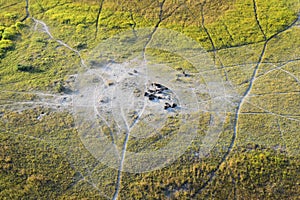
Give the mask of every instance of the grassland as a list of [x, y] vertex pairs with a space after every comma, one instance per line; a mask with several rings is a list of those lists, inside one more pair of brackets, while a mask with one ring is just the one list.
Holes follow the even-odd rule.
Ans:
[[[65, 0], [61, 1], [47, 0], [43, 1], [33, 0], [29, 1], [29, 16], [26, 17], [26, 1], [17, 0], [7, 1], [1, 0], [0, 5], [0, 158], [0, 199], [111, 199], [115, 191], [118, 174], [118, 170], [108, 167], [93, 157], [80, 140], [69, 103], [65, 101], [64, 97], [72, 94], [74, 88], [72, 77], [82, 68], [81, 59], [89, 58], [91, 52], [102, 41], [124, 31], [133, 31], [140, 28], [157, 26], [181, 32], [198, 42], [210, 55], [216, 66], [215, 72], [219, 72], [238, 98], [233, 102], [234, 108], [227, 113], [225, 122], [216, 144], [210, 152], [202, 158], [195, 156], [202, 144], [201, 140], [203, 135], [208, 129], [211, 112], [200, 112], [199, 135], [182, 156], [169, 166], [158, 170], [139, 174], [123, 172], [119, 195], [119, 199], [297, 199], [300, 195], [299, 146], [300, 108], [300, 42], [299, 27], [296, 22], [299, 15], [300, 5], [298, 0], [281, 1], [277, 0], [195, 1], [121, 1]], [[177, 70], [181, 67], [193, 73], [193, 67], [180, 56], [149, 48], [146, 53], [154, 58], [153, 62], [169, 63]], [[149, 140], [129, 141], [129, 150], [134, 151], [148, 147], [154, 149], [168, 141], [163, 139], [160, 143], [150, 143], [158, 138], [150, 138]], [[42, 20], [49, 28], [50, 35], [37, 20]], [[167, 126], [162, 132], [167, 135], [171, 128]], [[57, 41], [62, 41], [68, 48]], [[172, 126], [177, 126], [174, 120]]]

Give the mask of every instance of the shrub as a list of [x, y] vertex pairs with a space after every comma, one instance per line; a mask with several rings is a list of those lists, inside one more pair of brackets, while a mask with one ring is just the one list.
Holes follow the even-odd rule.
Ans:
[[11, 40], [13, 40], [17, 37], [18, 33], [15, 27], [9, 27], [7, 28], [6, 28], [2, 34], [2, 39]]
[[62, 82], [60, 81], [56, 83], [54, 88], [56, 92], [61, 93], [65, 90], [65, 87], [64, 87]]
[[34, 67], [30, 65], [24, 65], [18, 64], [17, 66], [17, 70], [20, 71], [26, 72], [30, 72], [34, 70]]
[[14, 48], [14, 44], [11, 40], [3, 39], [0, 41], [0, 50], [2, 50], [4, 52], [9, 50], [13, 50]]
[[17, 22], [15, 25], [15, 28], [16, 26], [17, 30], [21, 30], [26, 27], [26, 24], [25, 24], [21, 22]]

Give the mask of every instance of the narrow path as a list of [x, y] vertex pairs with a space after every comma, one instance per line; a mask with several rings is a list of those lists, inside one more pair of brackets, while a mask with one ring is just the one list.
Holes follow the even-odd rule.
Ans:
[[[276, 123], [277, 121], [277, 125], [280, 136], [281, 139], [284, 144], [283, 143], [283, 148], [287, 147], [286, 146], [286, 142], [287, 143], [285, 139], [284, 140], [283, 132], [281, 128], [279, 120], [277, 119]], [[285, 151], [287, 151], [286, 148]]]
[[[131, 125], [127, 124], [127, 129], [126, 134], [123, 145], [119, 169], [118, 172], [116, 185], [115, 190], [115, 192], [112, 199], [115, 200], [119, 199], [118, 198], [119, 193], [122, 179], [122, 174], [124, 163], [125, 158], [126, 154], [127, 144], [129, 140], [130, 134], [130, 129], [138, 122], [141, 117], [146, 106], [145, 102], [142, 110], [138, 116]], [[149, 44], [151, 41], [160, 24], [163, 20], [163, 6], [166, 0], [163, 0], [160, 4], [159, 20], [158, 21], [155, 26], [153, 30], [150, 34], [149, 37], [144, 46], [143, 49], [142, 55], [144, 60], [146, 60], [146, 49]], [[123, 118], [126, 122], [126, 120], [123, 113]]]
[[216, 48], [212, 38], [208, 30], [205, 25], [204, 9], [205, 3], [206, 5], [206, 0], [204, 2], [200, 4], [201, 8], [200, 6], [201, 18], [201, 24], [208, 37], [209, 40], [212, 46], [212, 51], [214, 54], [214, 62], [215, 64], [216, 52]]
[[[299, 94], [300, 96], [300, 91], [292, 91], [290, 92], [275, 92], [263, 93], [255, 94], [251, 94], [250, 97], [258, 97], [272, 95], [277, 95], [275, 96], [280, 95], [288, 95], [292, 94], [296, 95]], [[257, 77], [256, 79], [258, 79]]]
[[[229, 77], [226, 69], [228, 67], [224, 66], [224, 65], [221, 59], [217, 54], [217, 52], [215, 52], [216, 58], [217, 60], [218, 58], [218, 60], [220, 64], [219, 64], [224, 73], [225, 77], [225, 81], [228, 82], [232, 87], [232, 83], [229, 81]], [[219, 70], [217, 68], [214, 70]]]
[[[20, 105], [31, 105], [44, 106], [48, 108], [51, 108], [56, 109], [57, 107], [68, 108], [72, 105], [72, 101], [68, 102], [65, 102], [65, 98], [72, 99], [72, 95], [65, 95], [49, 94], [41, 92], [16, 92], [14, 93], [25, 94], [32, 94], [37, 95], [37, 99], [40, 101], [16, 102], [11, 102], [11, 104], [7, 104], [8, 106], [13, 105], [17, 106]], [[70, 46], [66, 43], [61, 40], [55, 38], [50, 31], [49, 27], [48, 26], [44, 21], [37, 19], [34, 17], [30, 15], [29, 9], [30, 7], [29, 0], [25, 0], [26, 4], [25, 8], [26, 12], [26, 16], [22, 19], [19, 21], [23, 22], [27, 19], [31, 19], [35, 22], [35, 26], [36, 28], [39, 24], [41, 27], [42, 31], [46, 33], [49, 37], [51, 39], [75, 53], [79, 57], [81, 65], [84, 67], [87, 67], [84, 60], [81, 55], [79, 51]], [[83, 176], [84, 177], [80, 180], [87, 182], [89, 184], [105, 197], [107, 199], [111, 199], [101, 191], [94, 183]], [[47, 141], [41, 138], [36, 137], [23, 134], [19, 133], [11, 132], [13, 134], [17, 135], [21, 135], [25, 137], [45, 142], [53, 145], [52, 142]], [[100, 8], [98, 14], [97, 21], [97, 25], [101, 11], [101, 8]], [[101, 0], [101, 4], [100, 7], [101, 7], [103, 3], [104, 0]], [[9, 130], [4, 130], [4, 132], [10, 132]], [[13, 92], [11, 91], [2, 91], [5, 92]], [[6, 105], [1, 104], [0, 106], [4, 106]], [[83, 173], [78, 172], [81, 174]]]
[[100, 16], [102, 11], [104, 0], [100, 0], [99, 8], [98, 11], [96, 19], [96, 25], [95, 36], [95, 40], [97, 37], [98, 32], [99, 20]]
[[[158, 21], [154, 27], [153, 31], [151, 32], [147, 41], [146, 41], [142, 51], [143, 60], [146, 61], [146, 51], [147, 47], [151, 41], [159, 26], [163, 20], [163, 6], [166, 0], [163, 0], [160, 4], [159, 20]], [[144, 105], [141, 112], [129, 127], [130, 130], [135, 124], [137, 124], [143, 113], [145, 109], [146, 105], [146, 101], [144, 101]], [[145, 86], [146, 88], [146, 85]]]
[[235, 179], [232, 175], [231, 177], [232, 179], [232, 183], [234, 188], [233, 189], [233, 194], [234, 192], [233, 196], [234, 194], [233, 200], [237, 200], [237, 191], [236, 193], [237, 189], [237, 184]]
[[[119, 199], [118, 198], [119, 193], [121, 184], [123, 168], [124, 167], [124, 163], [126, 154], [127, 144], [129, 140], [130, 132], [130, 130], [128, 130], [127, 129], [123, 145], [122, 150], [121, 156], [120, 163], [118, 171], [117, 179], [116, 183], [115, 192], [112, 199], [115, 200]], [[125, 121], [127, 120], [125, 119], [123, 109], [121, 109], [121, 112]], [[128, 124], [126, 124], [127, 128], [128, 129]]]
[[255, 81], [257, 77], [259, 67], [262, 63], [263, 58], [265, 54], [268, 42], [278, 35], [284, 32], [294, 26], [298, 20], [299, 19], [297, 19], [284, 29], [278, 32], [269, 38], [264, 42], [263, 48], [260, 55], [257, 63], [252, 74], [249, 85], [238, 104], [235, 114], [234, 127], [234, 129], [231, 141], [226, 153], [222, 157], [221, 161], [214, 170], [212, 170], [210, 175], [208, 179], [195, 193], [192, 197], [193, 198], [194, 198], [199, 194], [207, 187], [209, 183], [211, 183], [215, 176], [216, 176], [216, 172], [219, 171], [221, 165], [226, 161], [232, 150], [235, 145], [235, 142], [237, 137], [239, 126], [239, 117], [242, 113], [241, 111], [244, 104], [247, 100], [246, 100], [250, 93], [253, 87]]
[[4, 133], [2, 134], [8, 133], [14, 135], [21, 136], [27, 138], [31, 138], [29, 139], [36, 140], [42, 142], [48, 143], [45, 139], [36, 137], [35, 136], [31, 136], [26, 134], [13, 132], [10, 130], [4, 129], [0, 129], [1, 134]]
[[25, 0], [26, 4], [25, 8], [26, 12], [26, 16], [21, 20], [21, 22], [27, 19], [28, 18], [32, 19], [36, 24], [37, 26], [38, 24], [42, 26], [42, 30], [53, 40], [77, 54], [80, 59], [81, 65], [84, 67], [86, 67], [84, 60], [81, 55], [79, 51], [73, 48], [61, 40], [54, 38], [50, 31], [49, 32], [49, 28], [46, 23], [42, 21], [37, 19], [30, 15], [29, 8], [30, 8], [29, 1], [30, 0]]
[[26, 6], [25, 7], [26, 15], [22, 20], [21, 18], [21, 22], [25, 21], [29, 16], [30, 18], [29, 7], [29, 0], [26, 0]]
[[[205, 3], [206, 5], [206, 0], [204, 2], [200, 4], [201, 8], [200, 7], [201, 17], [201, 25], [203, 28], [208, 37], [212, 47], [213, 57], [213, 61], [215, 66], [216, 65], [216, 61], [217, 57], [218, 57], [218, 61], [220, 62], [220, 66], [224, 73], [226, 81], [228, 81], [228, 75], [226, 70], [220, 58], [217, 55], [217, 50], [214, 43], [210, 33], [205, 25], [204, 9]], [[229, 35], [232, 40], [233, 40], [232, 36], [228, 30], [227, 26], [224, 23], [225, 29]]]
[[73, 48], [72, 47], [65, 43], [61, 40], [54, 38], [50, 31], [49, 32], [49, 28], [46, 23], [40, 20], [35, 19], [34, 17], [30, 17], [36, 24], [40, 24], [42, 26], [42, 30], [53, 40], [65, 47], [72, 51], [73, 52], [77, 54], [80, 60], [81, 64], [84, 67], [88, 67], [85, 64], [85, 62], [81, 55], [79, 51]]
[[13, 99], [8, 99], [6, 98], [0, 99], [0, 101], [4, 101], [4, 103], [1, 103], [0, 106], [2, 108], [13, 110], [22, 111], [27, 109], [30, 108], [42, 107], [49, 108], [56, 110], [64, 110], [70, 112], [72, 112], [72, 106], [73, 106], [72, 102], [73, 98], [72, 95], [62, 94], [63, 95], [38, 92], [19, 92], [3, 90], [2, 93], [10, 93], [24, 95], [30, 94], [34, 95], [33, 99], [29, 100], [24, 100], [20, 101]]
[[272, 72], [277, 70], [281, 70], [283, 68], [288, 64], [290, 63], [299, 61], [299, 59], [292, 59], [294, 60], [289, 60], [284, 62], [280, 62], [282, 63], [277, 67], [271, 69], [267, 71], [260, 75], [258, 75], [257, 79], [261, 79], [262, 78], [268, 74]]
[[136, 25], [137, 25], [133, 15], [132, 11], [130, 11], [130, 18], [133, 23], [131, 26], [133, 33], [137, 38], [135, 27], [136, 29]]
[[297, 76], [290, 72], [286, 70], [282, 69], [279, 70], [289, 75], [294, 78], [297, 83], [300, 84], [300, 81]]
[[30, 92], [17, 91], [7, 90], [1, 90], [1, 93], [9, 93], [20, 94], [24, 95], [29, 94], [31, 94], [39, 96], [43, 96], [56, 97], [61, 97], [61, 95], [54, 94], [50, 93], [46, 93], [38, 91], [34, 92], [36, 91]]
[[257, 25], [258, 25], [260, 30], [263, 35], [265, 42], [267, 39], [266, 35], [262, 28], [260, 21], [258, 17], [257, 6], [256, 0], [253, 0], [253, 6], [255, 19], [257, 23]]
[[226, 33], [228, 34], [231, 41], [234, 41], [233, 36], [230, 32], [226, 23], [223, 23]]
[[159, 26], [163, 19], [163, 6], [166, 0], [163, 0], [160, 4], [159, 20], [158, 21], [154, 27], [153, 31], [150, 33], [149, 37], [144, 46], [142, 51], [143, 53], [143, 58], [145, 61], [145, 57], [146, 49], [153, 37], [153, 36], [157, 30]]
[[[1, 132], [4, 134], [10, 134], [18, 136], [21, 136], [25, 138], [35, 140], [42, 143], [51, 145], [51, 146], [55, 147], [55, 148], [61, 155], [65, 155], [66, 152], [58, 147], [57, 146], [55, 142], [50, 140], [29, 135], [22, 133], [17, 133], [14, 131], [9, 130], [0, 128], [0, 132]], [[69, 186], [72, 187], [81, 181], [83, 181], [89, 184], [90, 185], [102, 195], [102, 197], [104, 197], [107, 199], [111, 199], [96, 186], [92, 181], [88, 180], [87, 176], [84, 176], [81, 172], [77, 170], [75, 166], [70, 162], [68, 162], [71, 168], [75, 171], [79, 173], [82, 178], [75, 183]], [[32, 127], [33, 124], [30, 124], [28, 128]], [[69, 188], [66, 190], [70, 189], [72, 188]]]
[[16, 3], [11, 3], [11, 4], [0, 7], [0, 10], [8, 8], [12, 6], [14, 6], [20, 3], [21, 2], [14, 2]]
[[[291, 28], [298, 25], [296, 24], [299, 23], [300, 23], [300, 13], [295, 20], [289, 25], [284, 28], [265, 40], [264, 42], [269, 41], [280, 34]], [[218, 51], [220, 50], [236, 48], [246, 46], [253, 44], [256, 44], [261, 42], [263, 41], [260, 41], [256, 42], [243, 44], [239, 44], [234, 46], [222, 48], [217, 48], [214, 50]], [[264, 33], [263, 29], [262, 32]], [[207, 51], [210, 52], [212, 51]], [[259, 23], [260, 25], [260, 22]]]
[[216, 175], [216, 172], [219, 171], [221, 165], [224, 163], [231, 152], [235, 144], [236, 139], [237, 137], [239, 120], [239, 116], [241, 112], [242, 107], [252, 88], [257, 74], [258, 68], [265, 53], [267, 42], [265, 42], [260, 56], [257, 65], [256, 65], [251, 78], [250, 83], [246, 91], [239, 102], [235, 114], [234, 127], [234, 131], [232, 136], [231, 141], [226, 153], [223, 156], [218, 164], [214, 170], [212, 170], [208, 179], [195, 193], [193, 196], [193, 198], [194, 198], [204, 190], [213, 179]]

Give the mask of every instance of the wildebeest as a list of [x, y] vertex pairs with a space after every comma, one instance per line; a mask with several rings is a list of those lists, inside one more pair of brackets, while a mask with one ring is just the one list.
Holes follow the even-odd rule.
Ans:
[[168, 90], [168, 88], [164, 86], [159, 83], [152, 83], [151, 85], [156, 87], [160, 90]]
[[149, 96], [149, 100], [152, 100], [150, 101], [157, 99], [157, 97], [153, 94], [149, 94], [148, 98]]
[[171, 108], [171, 106], [167, 101], [164, 106], [164, 109], [167, 110], [169, 108]]

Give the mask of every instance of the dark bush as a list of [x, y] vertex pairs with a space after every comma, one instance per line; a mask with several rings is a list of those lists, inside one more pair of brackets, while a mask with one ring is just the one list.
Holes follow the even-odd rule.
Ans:
[[18, 35], [19, 34], [14, 27], [9, 27], [7, 28], [6, 28], [2, 34], [2, 39], [10, 40], [14, 40]]
[[17, 69], [18, 71], [29, 72], [33, 72], [34, 71], [34, 67], [30, 65], [23, 65], [19, 64], [17, 65]]

